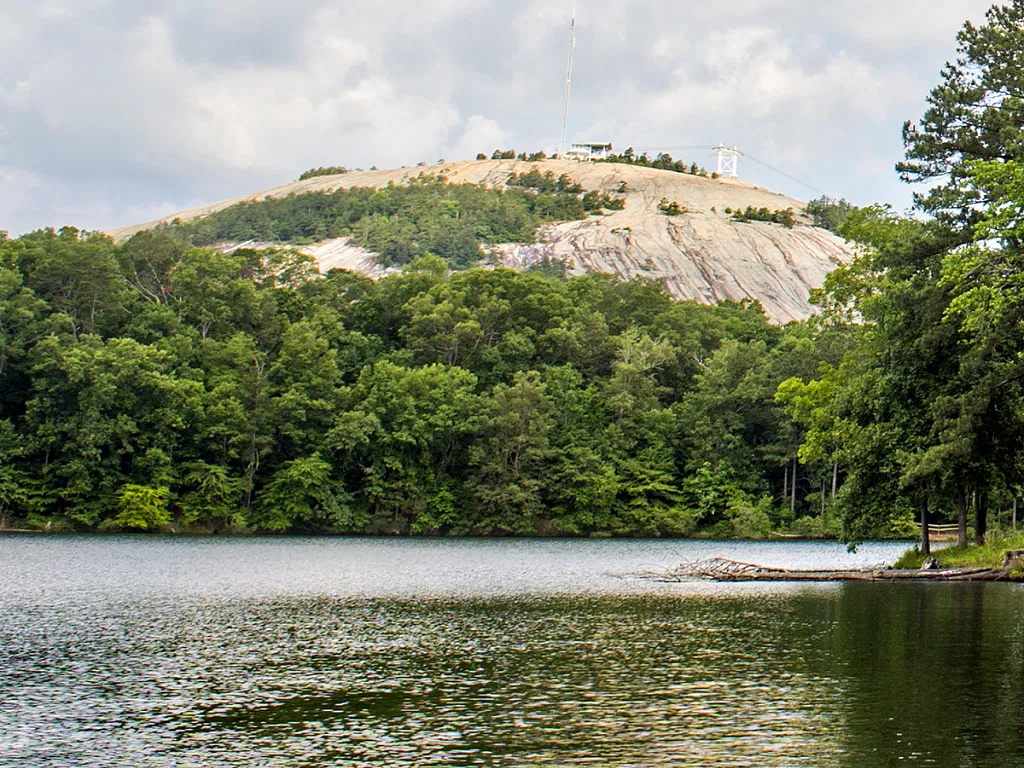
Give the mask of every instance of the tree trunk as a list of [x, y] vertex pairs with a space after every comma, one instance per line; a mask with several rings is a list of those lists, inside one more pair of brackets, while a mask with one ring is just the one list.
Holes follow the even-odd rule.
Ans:
[[977, 545], [982, 546], [986, 543], [988, 516], [987, 500], [985, 492], [978, 492], [975, 513], [975, 540]]
[[834, 462], [833, 467], [832, 479], [831, 494], [831, 498], [834, 504], [836, 497], [837, 492], [838, 472], [838, 462]]
[[1014, 498], [1013, 503], [1012, 527], [1015, 532], [1017, 530], [1018, 510], [1018, 502], [1017, 498]]
[[958, 531], [957, 546], [962, 548], [968, 546], [968, 502], [966, 492], [963, 486], [958, 483], [956, 491], [956, 499], [958, 510]]
[[930, 531], [927, 494], [922, 496], [920, 511], [921, 537], [920, 551], [926, 557], [931, 555], [930, 540]]
[[798, 464], [796, 458], [794, 458], [793, 465], [793, 474], [791, 488], [791, 513], [795, 516], [797, 478]]
[[788, 500], [789, 496], [789, 468], [787, 464], [784, 470], [784, 485], [783, 492], [782, 496], [783, 500]]

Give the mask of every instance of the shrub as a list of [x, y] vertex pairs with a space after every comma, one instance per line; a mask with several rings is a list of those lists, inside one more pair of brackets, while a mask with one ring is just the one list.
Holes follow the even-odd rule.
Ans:
[[347, 174], [349, 170], [342, 166], [329, 166], [309, 169], [301, 174], [298, 180], [301, 181], [316, 177]]
[[666, 198], [662, 198], [659, 204], [659, 211], [668, 216], [680, 216], [687, 212], [688, 209], [679, 205], [677, 201], [670, 201]]
[[747, 539], [759, 539], [766, 538], [770, 533], [772, 528], [769, 513], [772, 508], [772, 499], [768, 496], [763, 497], [756, 502], [743, 495], [737, 495], [732, 500], [726, 514], [732, 525], [732, 536]]
[[852, 212], [856, 210], [856, 206], [844, 199], [837, 200], [824, 195], [807, 203], [806, 210], [807, 215], [811, 217], [814, 225], [838, 234], [841, 226]]
[[168, 507], [169, 489], [165, 487], [157, 488], [131, 484], [124, 484], [117, 493], [117, 504], [118, 516], [105, 522], [100, 528], [107, 530], [149, 530], [169, 525], [170, 515]]
[[792, 208], [773, 211], [765, 207], [759, 208], [753, 206], [749, 206], [743, 211], [736, 211], [732, 213], [733, 219], [739, 222], [747, 223], [757, 221], [780, 224], [788, 228], [792, 229], [796, 224], [795, 214]]
[[688, 164], [683, 161], [674, 160], [671, 155], [664, 153], [660, 154], [652, 161], [646, 153], [637, 157], [632, 147], [620, 155], [611, 155], [605, 160], [598, 162], [605, 162], [632, 165], [670, 171], [678, 173], [708, 177], [708, 172], [696, 163]]

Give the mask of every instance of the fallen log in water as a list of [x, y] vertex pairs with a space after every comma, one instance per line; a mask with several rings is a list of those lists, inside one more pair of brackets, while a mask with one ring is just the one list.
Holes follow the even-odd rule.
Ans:
[[662, 573], [638, 574], [643, 578], [665, 582], [678, 582], [698, 580], [725, 582], [748, 582], [759, 581], [792, 582], [909, 581], [939, 581], [944, 582], [1005, 581], [1024, 582], [1024, 576], [1014, 571], [1018, 559], [1011, 560], [1002, 568], [985, 568], [981, 567], [956, 569], [912, 570], [899, 570], [888, 568], [845, 570], [793, 570], [762, 566], [725, 559], [718, 558], [688, 563]]

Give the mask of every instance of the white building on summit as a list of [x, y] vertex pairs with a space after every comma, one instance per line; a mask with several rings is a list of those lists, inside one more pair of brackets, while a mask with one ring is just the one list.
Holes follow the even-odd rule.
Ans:
[[570, 150], [566, 154], [566, 158], [584, 161], [595, 160], [606, 160], [612, 152], [613, 147], [611, 143], [591, 142], [585, 142], [581, 143], [573, 143]]

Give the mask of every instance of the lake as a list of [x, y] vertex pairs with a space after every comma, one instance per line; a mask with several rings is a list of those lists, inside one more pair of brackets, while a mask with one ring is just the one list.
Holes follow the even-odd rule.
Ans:
[[999, 584], [659, 584], [626, 576], [714, 556], [796, 568], [855, 567], [893, 561], [906, 544], [872, 544], [851, 555], [837, 544], [803, 543], [433, 540], [0, 536], [0, 766], [247, 766], [721, 766], [869, 768], [910, 764], [1002, 768], [1024, 765], [1024, 588]]

